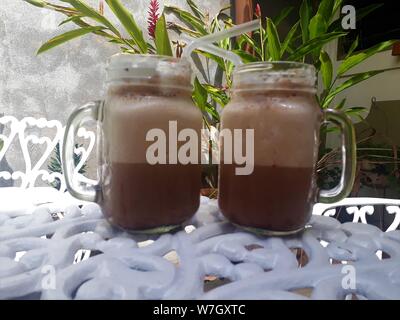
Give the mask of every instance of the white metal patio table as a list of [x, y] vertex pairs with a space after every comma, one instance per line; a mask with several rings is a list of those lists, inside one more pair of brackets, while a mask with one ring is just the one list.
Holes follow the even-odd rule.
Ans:
[[[102, 216], [100, 209], [96, 204], [61, 200], [55, 197], [52, 203], [40, 203], [32, 210], [20, 210], [0, 209], [0, 299], [238, 299], [347, 299], [356, 297], [360, 299], [400, 299], [400, 230], [384, 232], [373, 226], [360, 223], [341, 223], [333, 218], [325, 216], [313, 216], [309, 226], [302, 234], [289, 237], [260, 237], [236, 228], [223, 219], [215, 200], [202, 197], [200, 207], [195, 217], [177, 232], [154, 237], [128, 234], [109, 225]], [[304, 250], [303, 263], [299, 266], [298, 249]], [[383, 253], [384, 259], [378, 258], [378, 252]]]

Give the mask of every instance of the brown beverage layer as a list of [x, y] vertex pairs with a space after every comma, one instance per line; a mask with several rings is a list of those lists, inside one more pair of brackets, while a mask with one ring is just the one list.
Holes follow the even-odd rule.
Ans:
[[313, 201], [312, 187], [313, 181], [313, 168], [305, 168], [265, 166], [254, 166], [254, 172], [250, 175], [244, 176], [236, 175], [235, 172], [236, 165], [231, 165], [223, 164], [220, 169], [219, 205], [223, 214], [232, 222], [244, 227], [258, 228], [270, 231], [278, 231], [285, 232], [298, 230], [304, 226], [310, 218]]
[[190, 218], [197, 211], [199, 204], [200, 174], [200, 165], [156, 165], [129, 163], [119, 163], [115, 162], [110, 165], [110, 181], [104, 184], [103, 191], [102, 207], [105, 215], [111, 219], [114, 224], [127, 229], [140, 231], [165, 226], [178, 225]]

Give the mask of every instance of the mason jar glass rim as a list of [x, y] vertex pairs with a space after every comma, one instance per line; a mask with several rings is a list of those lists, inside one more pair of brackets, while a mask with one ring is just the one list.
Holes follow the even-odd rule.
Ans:
[[[191, 63], [185, 58], [178, 58], [170, 56], [166, 56], [150, 54], [137, 54], [119, 53], [110, 57], [106, 68], [107, 72], [107, 82], [122, 80], [136, 80], [163, 79], [168, 81], [170, 85], [175, 82], [177, 86], [190, 86], [192, 74]], [[174, 81], [175, 78], [180, 80]], [[166, 81], [161, 82], [166, 83]]]
[[261, 71], [272, 72], [293, 72], [297, 71], [308, 72], [312, 75], [315, 75], [316, 71], [314, 66], [310, 64], [298, 62], [290, 61], [265, 61], [261, 62], [254, 62], [242, 65], [237, 67], [234, 73], [240, 73]]
[[266, 61], [264, 62], [255, 62], [242, 65], [236, 68], [233, 73], [233, 90], [240, 90], [244, 91], [255, 90], [267, 90], [271, 89], [290, 90], [315, 91], [316, 81], [317, 81], [316, 70], [313, 65], [305, 63], [288, 61], [274, 61], [272, 62]]

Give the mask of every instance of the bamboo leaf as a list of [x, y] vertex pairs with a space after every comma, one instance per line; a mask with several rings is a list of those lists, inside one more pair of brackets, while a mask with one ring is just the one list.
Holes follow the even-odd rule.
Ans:
[[86, 4], [86, 3], [80, 0], [62, 0], [60, 1], [68, 3], [71, 5], [82, 14], [100, 23], [108, 28], [115, 34], [120, 37], [120, 33], [119, 32], [113, 24], [106, 18], [94, 9]]
[[351, 69], [364, 61], [370, 57], [389, 48], [393, 46], [393, 44], [397, 42], [394, 40], [389, 40], [391, 41], [386, 41], [376, 45], [364, 51], [346, 58], [339, 67], [338, 70], [338, 76], [340, 76], [344, 74]]
[[333, 18], [341, 7], [343, 2], [343, 0], [335, 0], [335, 1], [332, 12], [332, 18]]
[[40, 54], [53, 48], [71, 40], [87, 34], [96, 31], [104, 29], [104, 27], [85, 27], [87, 28], [82, 28], [70, 31], [55, 37], [48, 41], [40, 47], [37, 53], [38, 54]]
[[321, 51], [320, 56], [321, 68], [321, 72], [324, 85], [325, 89], [329, 89], [332, 83], [333, 71], [333, 65], [330, 56], [325, 51]]
[[141, 30], [136, 23], [132, 15], [123, 5], [119, 0], [106, 0], [106, 2], [110, 8], [120, 21], [126, 30], [128, 32], [139, 48], [141, 53], [148, 53], [148, 47], [144, 39], [143, 34]]
[[215, 87], [211, 85], [205, 84], [203, 86], [211, 97], [215, 101], [223, 107], [229, 102], [229, 99], [226, 93], [221, 89]]
[[244, 64], [258, 61], [258, 59], [254, 56], [243, 50], [237, 49], [233, 50], [233, 52], [240, 56]]
[[340, 110], [342, 110], [344, 107], [347, 99], [345, 97], [335, 108], [335, 109]]
[[368, 109], [364, 107], [349, 107], [351, 108], [347, 108], [343, 111], [348, 115], [360, 115], [362, 113], [367, 111]]
[[174, 6], [167, 6], [167, 5], [164, 7], [165, 13], [171, 13], [173, 14], [184, 23], [188, 26], [199, 32], [203, 35], [209, 34], [208, 33], [204, 26], [204, 22], [200, 19], [189, 12], [181, 9]]
[[243, 44], [248, 44], [261, 58], [261, 50], [259, 46], [254, 40], [253, 38], [246, 34], [242, 34], [239, 38], [238, 42], [241, 48], [243, 48]]
[[207, 91], [199, 81], [197, 77], [196, 77], [194, 81], [194, 88], [192, 96], [193, 101], [194, 101], [197, 106], [202, 112], [210, 114], [213, 118], [214, 119], [219, 122], [220, 118], [218, 113], [214, 106], [207, 102], [208, 98], [208, 93]]
[[281, 55], [282, 57], [287, 50], [288, 52], [288, 50], [297, 31], [300, 24], [299, 20], [295, 25], [294, 24], [288, 33], [281, 47]]
[[167, 25], [168, 29], [172, 30], [179, 34], [182, 33], [184, 33], [191, 36], [196, 38], [201, 36], [202, 34], [194, 30], [188, 28], [182, 25], [172, 22], [168, 22]]
[[313, 39], [323, 34], [327, 31], [328, 26], [324, 17], [319, 13], [317, 13], [311, 20], [309, 26], [309, 33], [310, 39]]
[[29, 3], [37, 7], [38, 7], [42, 8], [46, 6], [46, 3], [44, 1], [40, 0], [24, 0], [24, 1]]
[[300, 8], [300, 24], [302, 32], [302, 34], [303, 44], [309, 41], [309, 25], [312, 13], [312, 7], [311, 0], [303, 0], [303, 1]]
[[357, 84], [377, 75], [384, 72], [386, 70], [377, 70], [373, 71], [370, 71], [362, 73], [359, 74], [352, 77], [337, 87], [334, 91], [330, 93], [323, 104], [323, 108], [326, 108], [332, 101], [336, 95], [345, 90]]
[[327, 23], [331, 20], [331, 18], [333, 10], [335, 4], [335, 0], [322, 0], [319, 6], [318, 10], [318, 14], [320, 14], [324, 19]]
[[193, 26], [197, 31], [204, 35], [208, 34], [208, 33], [204, 27], [204, 23], [202, 22], [197, 22], [197, 20], [192, 18], [194, 17], [189, 13], [185, 12], [181, 12], [180, 17], [189, 24]]
[[80, 15], [76, 15], [72, 16], [62, 21], [58, 26], [61, 26], [70, 22], [71, 22], [75, 23], [76, 21], [81, 19], [84, 16]]
[[197, 49], [193, 52], [203, 55], [205, 57], [214, 61], [225, 71], [225, 67], [224, 60], [220, 57], [208, 52]]
[[327, 43], [335, 39], [345, 36], [348, 33], [342, 32], [335, 32], [331, 33], [327, 33], [320, 36], [311, 40], [304, 44], [299, 48], [292, 54], [289, 56], [287, 60], [292, 61], [297, 61], [304, 57], [306, 55], [310, 53], [317, 48], [319, 48], [323, 46]]
[[205, 107], [205, 111], [211, 115], [215, 122], [216, 121], [218, 124], [220, 121], [220, 116], [218, 112], [214, 106], [209, 103], [206, 103]]
[[280, 25], [281, 22], [285, 20], [294, 9], [293, 5], [288, 7], [285, 7], [273, 20], [274, 23], [276, 27]]
[[271, 59], [275, 61], [279, 61], [281, 57], [281, 45], [276, 27], [270, 18], [267, 18], [267, 31], [268, 43], [269, 51]]
[[158, 20], [156, 25], [155, 34], [155, 42], [157, 54], [162, 55], [169, 56], [173, 56], [171, 45], [166, 26], [166, 23], [164, 13]]
[[205, 17], [204, 15], [198, 7], [193, 0], [186, 0], [187, 3], [191, 9], [194, 14], [195, 15], [200, 19], [204, 19]]
[[193, 99], [194, 99], [197, 106], [203, 111], [207, 102], [207, 96], [208, 98], [207, 90], [202, 86], [197, 77], [196, 77], [194, 81], [194, 86]]
[[345, 58], [345, 60], [351, 56], [358, 46], [359, 42], [359, 36], [357, 36], [355, 40], [352, 44]]

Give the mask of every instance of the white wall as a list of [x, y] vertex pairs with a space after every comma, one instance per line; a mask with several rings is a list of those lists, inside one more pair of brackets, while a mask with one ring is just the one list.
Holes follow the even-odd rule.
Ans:
[[[61, 29], [56, 26], [65, 19], [64, 15], [45, 9], [35, 7], [21, 0], [0, 0], [0, 114], [11, 115], [19, 119], [29, 116], [37, 118], [43, 117], [52, 120], [59, 120], [64, 124], [73, 109], [89, 101], [102, 99], [104, 94], [105, 67], [108, 57], [119, 51], [117, 47], [94, 35], [88, 35], [72, 41], [38, 56], [36, 54], [39, 47], [46, 41], [57, 35], [74, 28], [73, 24], [64, 25]], [[138, 24], [147, 36], [147, 13], [150, 0], [121, 0], [134, 15]], [[7, 153], [6, 158], [14, 170], [23, 170], [22, 154], [18, 144], [13, 144]], [[229, 4], [229, 0], [198, 0], [199, 7], [213, 16], [223, 7]], [[177, 6], [189, 10], [185, 0], [160, 0], [161, 8], [163, 3]], [[105, 4], [105, 15], [118, 25], [116, 20]], [[100, 0], [86, 0], [88, 4], [97, 7]], [[49, 0], [49, 2], [63, 5], [67, 4], [58, 0]], [[32, 153], [37, 154], [41, 152], [35, 149]], [[167, 18], [172, 21], [172, 16]]]
[[[101, 98], [104, 91], [105, 65], [107, 58], [118, 51], [117, 47], [93, 35], [87, 35], [38, 56], [36, 54], [37, 49], [47, 40], [59, 34], [76, 27], [71, 23], [58, 29], [58, 24], [65, 19], [64, 15], [48, 10], [35, 7], [21, 0], [1, 0], [0, 15], [0, 112], [20, 118], [26, 116], [43, 117], [59, 120], [64, 122], [73, 108], [88, 101]], [[121, 0], [134, 14], [138, 24], [147, 36], [147, 13], [150, 0]], [[229, 4], [229, 0], [196, 0], [200, 7], [213, 15], [217, 13], [222, 6]], [[187, 9], [186, 0], [160, 0], [160, 4], [166, 4], [175, 5]], [[105, 4], [105, 13], [110, 19], [115, 21], [112, 14]], [[88, 4], [97, 7], [100, 0], [86, 0]], [[49, 2], [67, 5], [59, 0], [49, 0]]]

